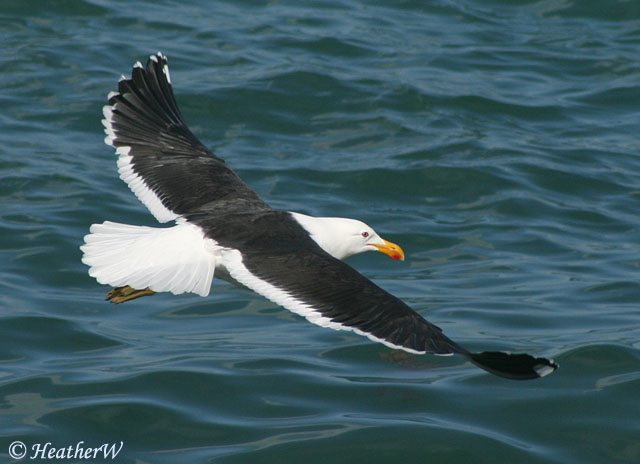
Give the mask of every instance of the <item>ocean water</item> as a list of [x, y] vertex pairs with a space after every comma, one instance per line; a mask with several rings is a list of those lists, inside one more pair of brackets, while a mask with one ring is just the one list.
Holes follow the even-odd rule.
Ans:
[[[345, 1], [211, 1], [3, 0], [0, 4], [0, 456], [1, 462], [236, 463], [640, 463], [640, 9], [638, 1], [557, 0], [393, 2]], [[177, 100], [192, 131], [230, 165], [274, 207], [316, 215], [358, 217], [404, 248], [408, 259], [401, 264], [376, 254], [359, 255], [350, 263], [470, 349], [527, 352], [552, 358], [561, 365], [553, 375], [527, 383], [493, 377], [456, 357], [405, 356], [354, 334], [319, 328], [249, 292], [217, 281], [210, 297], [159, 295], [116, 306], [103, 301], [107, 289], [89, 277], [78, 247], [91, 224], [105, 220], [154, 226], [155, 221], [118, 178], [113, 151], [103, 143], [101, 108], [121, 75], [159, 49], [169, 57]]]

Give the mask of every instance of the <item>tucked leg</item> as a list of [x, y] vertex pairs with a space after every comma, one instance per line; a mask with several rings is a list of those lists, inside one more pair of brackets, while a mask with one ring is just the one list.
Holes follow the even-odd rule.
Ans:
[[131, 300], [145, 296], [150, 296], [155, 294], [155, 292], [148, 288], [138, 290], [128, 286], [123, 287], [115, 287], [107, 294], [105, 299], [114, 303], [119, 304]]

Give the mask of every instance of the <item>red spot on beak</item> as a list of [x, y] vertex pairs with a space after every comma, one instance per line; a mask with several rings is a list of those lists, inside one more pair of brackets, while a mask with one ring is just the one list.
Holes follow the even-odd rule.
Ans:
[[389, 241], [383, 240], [385, 245], [372, 244], [380, 252], [386, 254], [393, 259], [400, 260], [404, 261], [405, 255], [401, 247]]

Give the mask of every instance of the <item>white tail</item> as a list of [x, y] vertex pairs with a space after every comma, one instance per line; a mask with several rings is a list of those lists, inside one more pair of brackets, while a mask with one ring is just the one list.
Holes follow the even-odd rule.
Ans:
[[217, 246], [215, 241], [204, 237], [202, 230], [198, 227], [184, 222], [170, 228], [156, 228], [107, 222], [92, 225], [89, 234], [84, 237], [85, 245], [80, 247], [84, 254], [82, 261], [90, 267], [89, 274], [102, 284], [106, 284], [116, 287], [127, 285], [136, 289], [143, 289], [147, 287], [156, 292], [170, 291], [175, 294], [190, 292], [205, 296], [209, 295], [216, 263]]

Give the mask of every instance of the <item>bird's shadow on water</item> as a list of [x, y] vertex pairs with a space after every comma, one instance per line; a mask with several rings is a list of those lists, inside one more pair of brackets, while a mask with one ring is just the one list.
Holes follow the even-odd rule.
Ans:
[[426, 370], [435, 369], [441, 366], [436, 360], [432, 360], [422, 355], [416, 355], [400, 350], [391, 350], [380, 354], [380, 358], [386, 362], [390, 363], [403, 368], [417, 370]]

